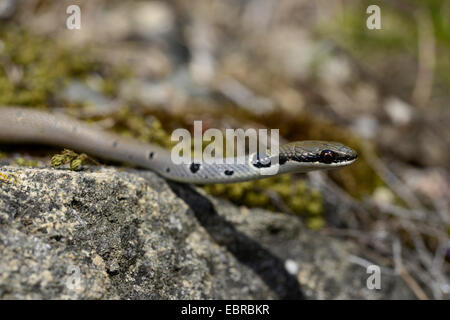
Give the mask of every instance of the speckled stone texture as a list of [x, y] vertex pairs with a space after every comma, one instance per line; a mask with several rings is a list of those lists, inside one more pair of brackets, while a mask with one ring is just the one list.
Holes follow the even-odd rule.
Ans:
[[[355, 299], [413, 298], [412, 294], [398, 276], [382, 275], [382, 290], [370, 290], [366, 288], [366, 269], [350, 262], [349, 255], [361, 255], [361, 249], [345, 241], [320, 235], [306, 229], [297, 217], [255, 209], [239, 208], [223, 200], [212, 198], [196, 187], [167, 182], [153, 173], [140, 170], [92, 167], [79, 172], [58, 169], [13, 167], [5, 165], [0, 168], [0, 298], [5, 299], [264, 299]], [[291, 267], [286, 269], [286, 259]]]

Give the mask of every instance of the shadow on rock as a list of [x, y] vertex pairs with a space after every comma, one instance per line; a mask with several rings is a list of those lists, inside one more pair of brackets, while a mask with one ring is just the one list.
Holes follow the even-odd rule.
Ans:
[[236, 229], [234, 225], [218, 214], [212, 203], [205, 197], [190, 187], [172, 182], [168, 183], [173, 192], [185, 202], [190, 208], [200, 223], [217, 243], [227, 248], [236, 258], [240, 262], [253, 270], [266, 284], [266, 285], [278, 295], [280, 299], [305, 299], [297, 279], [286, 271], [283, 261], [266, 249], [262, 247], [259, 243]]

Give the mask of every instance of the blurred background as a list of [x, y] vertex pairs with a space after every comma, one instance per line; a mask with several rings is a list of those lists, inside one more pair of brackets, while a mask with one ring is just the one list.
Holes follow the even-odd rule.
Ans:
[[[450, 255], [449, 172], [450, 148], [450, 0], [379, 1], [381, 29], [367, 29], [366, 22], [370, 15], [366, 11], [373, 1], [354, 0], [316, 1], [297, 0], [157, 1], [92, 0], [86, 1], [0, 0], [0, 105], [20, 105], [66, 113], [129, 136], [170, 147], [170, 133], [181, 126], [192, 130], [193, 120], [203, 120], [203, 128], [278, 128], [283, 141], [311, 139], [339, 141], [356, 149], [360, 156], [358, 162], [347, 168], [331, 172], [275, 177], [259, 181], [205, 187], [206, 191], [240, 205], [263, 208], [295, 215], [316, 232], [346, 239], [367, 248], [365, 257], [354, 257], [357, 264], [377, 264], [401, 277], [419, 299], [446, 299], [450, 297], [449, 269]], [[3, 157], [13, 157], [20, 165], [36, 165], [42, 158], [47, 164], [55, 150], [0, 146]], [[67, 29], [67, 6], [76, 4], [81, 8], [81, 29]]]

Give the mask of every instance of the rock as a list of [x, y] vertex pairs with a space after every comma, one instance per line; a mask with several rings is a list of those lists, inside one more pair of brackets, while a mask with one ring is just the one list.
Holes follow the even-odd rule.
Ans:
[[350, 258], [363, 255], [362, 248], [345, 241], [324, 236], [306, 229], [298, 218], [284, 214], [235, 206], [227, 202], [204, 194], [203, 190], [166, 181], [152, 172], [129, 169], [121, 170], [110, 167], [93, 167], [77, 172], [59, 169], [14, 167], [6, 165], [0, 168], [0, 298], [5, 299], [249, 299], [353, 298], [372, 299], [413, 298], [412, 294], [398, 277], [387, 274], [381, 277], [381, 290], [366, 289], [367, 270], [352, 262]]

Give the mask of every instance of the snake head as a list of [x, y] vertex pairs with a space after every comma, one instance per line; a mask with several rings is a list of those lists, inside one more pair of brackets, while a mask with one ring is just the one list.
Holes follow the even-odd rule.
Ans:
[[286, 144], [280, 147], [279, 155], [280, 163], [289, 165], [294, 172], [296, 167], [301, 171], [309, 171], [317, 169], [322, 169], [335, 168], [350, 165], [357, 159], [357, 152], [351, 148], [338, 142], [308, 140], [306, 141], [299, 141]]

